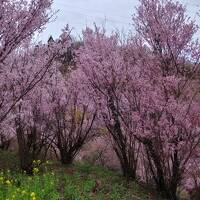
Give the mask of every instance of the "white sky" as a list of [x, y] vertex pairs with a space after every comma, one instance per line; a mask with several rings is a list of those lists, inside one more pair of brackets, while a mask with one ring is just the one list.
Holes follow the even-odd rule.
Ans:
[[[131, 17], [134, 12], [136, 6], [139, 0], [54, 0], [53, 6], [53, 10], [58, 10], [60, 11], [56, 14], [57, 18], [54, 22], [49, 23], [46, 30], [42, 34], [39, 39], [46, 40], [51, 35], [56, 38], [60, 33], [62, 28], [68, 23], [72, 29], [73, 27], [73, 34], [78, 37], [81, 33], [81, 30], [88, 26], [92, 26], [94, 22], [100, 26], [104, 26], [110, 33], [114, 29], [124, 30], [124, 32], [128, 32], [131, 27]], [[192, 17], [193, 20], [196, 16], [196, 11], [200, 9], [200, 0], [181, 0], [179, 1], [187, 5], [188, 15]], [[198, 24], [200, 24], [200, 20], [198, 20]]]

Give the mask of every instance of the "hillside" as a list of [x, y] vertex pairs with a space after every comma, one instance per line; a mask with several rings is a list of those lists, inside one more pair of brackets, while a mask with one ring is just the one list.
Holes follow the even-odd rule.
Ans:
[[[36, 161], [35, 173], [34, 176], [28, 176], [24, 173], [19, 171], [17, 157], [11, 153], [5, 152], [0, 152], [0, 166], [2, 170], [0, 177], [0, 199], [25, 200], [29, 199], [34, 200], [106, 200], [162, 200], [158, 196], [154, 194], [153, 190], [148, 189], [133, 182], [127, 182], [121, 175], [116, 172], [108, 170], [100, 166], [91, 166], [90, 164], [78, 163], [72, 165], [68, 167], [64, 167], [59, 164], [48, 162], [44, 164], [40, 164], [40, 162]], [[11, 170], [8, 170], [10, 166]]]

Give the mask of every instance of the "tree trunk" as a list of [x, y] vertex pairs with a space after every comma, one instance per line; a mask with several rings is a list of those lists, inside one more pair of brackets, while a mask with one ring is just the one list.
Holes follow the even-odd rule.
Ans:
[[123, 167], [122, 171], [123, 169], [123, 176], [128, 180], [135, 180], [136, 178], [136, 173], [135, 169], [134, 169], [131, 167], [127, 165], [121, 166]]
[[125, 152], [122, 151], [117, 149], [118, 148], [114, 148], [115, 151], [120, 162], [122, 172], [124, 177], [128, 180], [135, 180], [136, 178], [136, 169], [135, 169], [136, 167], [131, 164], [128, 160], [127, 155], [126, 156]]
[[64, 151], [66, 150], [60, 149], [59, 148], [61, 160], [61, 163], [65, 165], [69, 165], [72, 164], [73, 160], [73, 159], [72, 155], [68, 152]]
[[[163, 167], [161, 161], [161, 160], [158, 154], [155, 150], [153, 146], [152, 141], [149, 140], [149, 141], [145, 143], [147, 150], [148, 157], [150, 168], [151, 171], [157, 187], [158, 192], [160, 192], [163, 197], [172, 200], [177, 200], [177, 196], [176, 194], [178, 182], [179, 178], [178, 180], [179, 175], [176, 173], [180, 173], [178, 171], [178, 163], [174, 162], [173, 165], [173, 177], [171, 177], [171, 179], [170, 183], [168, 183], [165, 177], [165, 175], [163, 171]], [[176, 159], [176, 155], [174, 155], [175, 157], [175, 161], [177, 161]], [[155, 168], [156, 169], [152, 169], [154, 168], [153, 166], [154, 164]], [[153, 163], [152, 165], [152, 161]]]
[[33, 159], [29, 152], [29, 149], [27, 148], [25, 136], [22, 128], [19, 126], [17, 129], [17, 136], [19, 152], [20, 164], [21, 170], [26, 171], [27, 174], [32, 175], [33, 173], [33, 168], [32, 163], [33, 165]]

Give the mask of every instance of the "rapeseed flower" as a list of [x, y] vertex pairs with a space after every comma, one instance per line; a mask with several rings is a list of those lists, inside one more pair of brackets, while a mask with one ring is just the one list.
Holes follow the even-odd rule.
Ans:
[[6, 180], [5, 182], [7, 185], [11, 185], [12, 184], [10, 180]]

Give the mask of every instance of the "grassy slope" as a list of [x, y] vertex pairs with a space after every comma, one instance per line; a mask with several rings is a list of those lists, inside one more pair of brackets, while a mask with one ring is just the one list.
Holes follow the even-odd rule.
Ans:
[[[101, 167], [102, 166], [92, 166], [88, 164], [81, 164], [79, 163], [67, 168], [60, 171], [60, 175], [62, 176], [63, 185], [65, 189], [65, 196], [69, 197], [69, 199], [74, 200], [121, 200], [156, 200], [156, 199], [160, 200], [162, 199], [152, 194], [152, 191], [148, 190], [141, 186], [140, 186], [134, 182], [128, 182], [119, 174]], [[63, 174], [68, 174], [64, 176]], [[69, 187], [65, 187], [67, 185]]]
[[[116, 172], [110, 171], [100, 166], [92, 166], [88, 164], [78, 163], [68, 167], [64, 167], [59, 164], [54, 164], [49, 166], [45, 173], [40, 173], [32, 177], [30, 177], [13, 169], [13, 165], [18, 165], [16, 157], [11, 154], [3, 152], [0, 152], [0, 169], [12, 167], [11, 171], [6, 171], [0, 174], [0, 199], [25, 200], [31, 199], [32, 200], [70, 200], [160, 200], [162, 199], [154, 195], [153, 195], [151, 191], [133, 182], [126, 182], [122, 176]], [[34, 199], [34, 194], [37, 199]], [[8, 179], [11, 183], [9, 184]]]

